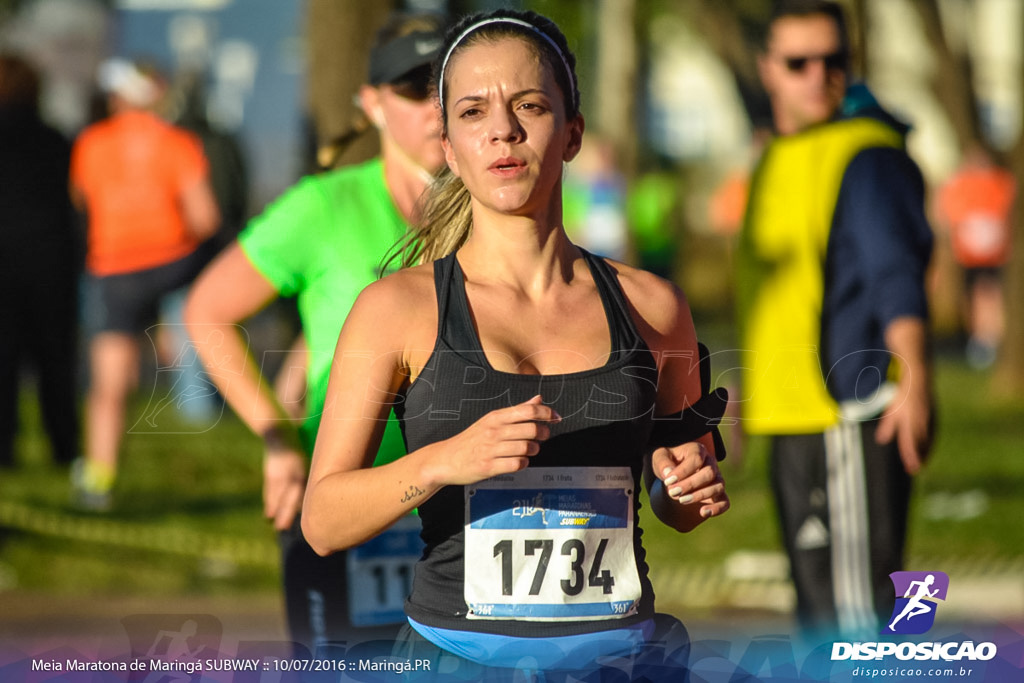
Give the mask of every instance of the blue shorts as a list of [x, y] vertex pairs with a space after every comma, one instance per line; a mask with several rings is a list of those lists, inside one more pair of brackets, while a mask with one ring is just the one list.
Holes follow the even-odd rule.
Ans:
[[[417, 626], [433, 638], [440, 635], [450, 649], [433, 642], [408, 623], [400, 632], [391, 656], [399, 661], [418, 662], [418, 669], [408, 672], [403, 681], [495, 681], [532, 680], [545, 683], [570, 681], [593, 682], [617, 681], [682, 682], [688, 681], [689, 637], [684, 626], [673, 616], [659, 614], [633, 628], [548, 639], [513, 638]], [[602, 650], [602, 642], [611, 647]]]

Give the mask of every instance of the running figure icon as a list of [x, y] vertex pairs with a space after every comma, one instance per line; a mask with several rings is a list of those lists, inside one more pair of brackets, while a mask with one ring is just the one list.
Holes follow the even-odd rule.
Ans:
[[[899, 614], [889, 625], [889, 630], [894, 631], [895, 624], [905, 617], [909, 621], [912, 617], [931, 612], [933, 608], [930, 602], [925, 602], [924, 598], [934, 597], [939, 591], [938, 587], [933, 591], [928, 590], [935, 582], [934, 574], [928, 574], [924, 580], [911, 582], [903, 597], [910, 599]], [[912, 595], [915, 591], [916, 586], [916, 593]]]

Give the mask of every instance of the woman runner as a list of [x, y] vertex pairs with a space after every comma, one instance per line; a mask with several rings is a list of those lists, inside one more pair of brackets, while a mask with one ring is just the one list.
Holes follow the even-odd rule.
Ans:
[[[678, 287], [645, 272], [591, 255], [569, 242], [562, 225], [562, 168], [581, 148], [584, 127], [572, 55], [556, 25], [537, 14], [504, 11], [465, 19], [449, 32], [435, 70], [448, 172], [431, 187], [421, 226], [402, 255], [406, 268], [371, 285], [360, 294], [340, 334], [304, 504], [303, 530], [314, 550], [326, 554], [359, 544], [417, 507], [423, 523], [424, 555], [417, 565], [396, 656], [422, 665], [415, 675], [474, 680], [511, 680], [517, 670], [542, 671], [544, 680], [625, 672], [629, 680], [677, 679], [686, 666], [686, 630], [673, 618], [656, 614], [638, 520], [640, 484], [645, 481], [657, 518], [679, 531], [688, 531], [730, 507], [709, 434], [658, 448], [652, 438], [657, 417], [677, 417], [702, 395], [695, 333], [686, 299]], [[370, 468], [391, 406], [401, 423], [409, 455], [387, 465]]]

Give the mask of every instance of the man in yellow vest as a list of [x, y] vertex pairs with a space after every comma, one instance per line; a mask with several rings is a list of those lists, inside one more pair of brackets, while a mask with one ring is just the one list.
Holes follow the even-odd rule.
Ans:
[[888, 573], [901, 569], [911, 481], [927, 457], [931, 438], [932, 406], [924, 277], [932, 246], [932, 234], [925, 217], [923, 177], [904, 149], [906, 127], [884, 112], [862, 86], [847, 89], [849, 46], [841, 7], [827, 0], [784, 0], [776, 4], [758, 63], [778, 134], [765, 151], [755, 171], [741, 239], [738, 280], [742, 383], [742, 423], [746, 432], [771, 436], [771, 479], [797, 594], [797, 610], [802, 626], [809, 629], [836, 629], [845, 634], [875, 630], [890, 613], [894, 599]]

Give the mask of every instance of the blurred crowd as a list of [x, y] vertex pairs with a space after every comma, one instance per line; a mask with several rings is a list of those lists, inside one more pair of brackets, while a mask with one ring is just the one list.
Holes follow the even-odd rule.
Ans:
[[[246, 168], [239, 141], [213, 128], [205, 118], [200, 80], [185, 73], [173, 85], [155, 65], [118, 59], [107, 61], [97, 76], [95, 118], [70, 141], [40, 118], [40, 74], [27, 58], [7, 52], [0, 59], [0, 118], [3, 140], [2, 220], [5, 238], [2, 379], [2, 463], [14, 466], [13, 444], [18, 423], [19, 382], [30, 369], [38, 376], [37, 393], [55, 461], [71, 467], [77, 502], [88, 510], [109, 508], [127, 401], [138, 382], [141, 337], [157, 320], [163, 321], [158, 342], [165, 366], [174, 363], [196, 370], [180, 323], [183, 292], [197, 273], [243, 226], [248, 211]], [[215, 391], [195, 391], [204, 384], [193, 376], [177, 403], [187, 417], [201, 421], [215, 399]], [[88, 381], [81, 383], [80, 361], [89, 365]]]

